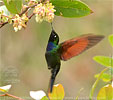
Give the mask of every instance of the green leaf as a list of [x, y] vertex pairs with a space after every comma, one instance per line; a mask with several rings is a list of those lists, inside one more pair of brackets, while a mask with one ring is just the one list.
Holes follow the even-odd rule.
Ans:
[[90, 14], [94, 12], [84, 3], [79, 0], [50, 0], [50, 3], [51, 1], [53, 5], [54, 5], [56, 10], [55, 15], [60, 16], [73, 18], [76, 17], [82, 17]]
[[113, 58], [102, 56], [95, 56], [93, 59], [100, 64], [107, 67], [113, 67], [113, 63], [112, 65], [113, 61]]
[[3, 0], [4, 2], [4, 3], [9, 11], [14, 14], [19, 14], [21, 12], [22, 4], [22, 0]]
[[51, 100], [63, 100], [64, 96], [65, 95], [63, 86], [60, 84], [55, 85], [53, 86], [53, 90], [51, 94], [49, 91], [48, 95], [50, 99]]
[[112, 100], [113, 98], [113, 86], [110, 84], [107, 85], [100, 89], [100, 90], [97, 96], [97, 100]]
[[89, 100], [92, 100], [95, 89], [96, 88], [98, 83], [101, 78], [102, 74], [109, 68], [104, 68], [106, 69], [102, 70], [96, 81], [94, 83], [91, 89], [89, 97]]
[[11, 15], [10, 14], [10, 13], [7, 9], [5, 5], [1, 6], [0, 7], [0, 11], [3, 11], [3, 14], [7, 16]]
[[[107, 73], [103, 73], [100, 78], [101, 79], [105, 82], [107, 82], [111, 81], [111, 75]], [[98, 78], [100, 74], [101, 73], [97, 74], [96, 73], [95, 78]]]
[[46, 97], [48, 96], [44, 96], [41, 100], [50, 100]]
[[3, 1], [1, 0], [0, 1], [0, 6], [4, 5]]
[[110, 35], [109, 37], [109, 41], [111, 44], [113, 48], [113, 35]]

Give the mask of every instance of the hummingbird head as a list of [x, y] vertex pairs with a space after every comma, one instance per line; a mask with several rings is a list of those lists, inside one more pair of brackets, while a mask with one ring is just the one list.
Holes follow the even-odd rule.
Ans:
[[57, 46], [59, 42], [59, 37], [57, 33], [52, 29], [49, 40], [49, 42], [52, 42], [56, 44]]

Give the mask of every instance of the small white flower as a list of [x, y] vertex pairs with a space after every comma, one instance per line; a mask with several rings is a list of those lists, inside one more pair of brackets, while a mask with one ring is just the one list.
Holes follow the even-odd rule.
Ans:
[[15, 32], [19, 31], [18, 30], [18, 28], [16, 27], [14, 27]]
[[18, 14], [16, 14], [14, 19], [12, 20], [14, 21], [13, 26], [16, 33], [17, 31], [22, 29], [22, 27], [25, 28], [26, 27], [26, 23], [28, 20], [28, 18], [24, 13], [21, 18]]
[[36, 22], [42, 23], [41, 22], [43, 21], [43, 17], [42, 17], [37, 14], [36, 15]]
[[37, 100], [41, 100], [44, 96], [46, 96], [45, 92], [41, 90], [39, 91], [30, 91], [30, 95], [33, 99]]
[[20, 24], [18, 27], [18, 30], [21, 30], [22, 28], [22, 26]]
[[53, 86], [57, 87], [60, 86], [58, 85], [60, 84], [57, 84]]
[[11, 85], [8, 85], [0, 87], [0, 90], [3, 92], [8, 92], [8, 91], [11, 87]]

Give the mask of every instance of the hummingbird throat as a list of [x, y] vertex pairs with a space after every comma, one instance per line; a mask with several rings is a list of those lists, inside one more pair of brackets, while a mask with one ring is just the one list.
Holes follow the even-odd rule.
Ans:
[[49, 42], [47, 47], [47, 51], [50, 51], [56, 48], [58, 46], [54, 43], [52, 42]]

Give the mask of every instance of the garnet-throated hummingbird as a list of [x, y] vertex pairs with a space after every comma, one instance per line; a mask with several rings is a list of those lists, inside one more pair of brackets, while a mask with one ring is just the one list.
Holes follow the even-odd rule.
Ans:
[[59, 44], [59, 38], [58, 34], [53, 30], [55, 29], [52, 29], [48, 42], [46, 50], [45, 57], [47, 62], [48, 68], [49, 69], [51, 70], [51, 77], [50, 81], [49, 92], [52, 92], [53, 87], [56, 75], [57, 75], [60, 69], [61, 61], [61, 60], [65, 61], [71, 58], [80, 54], [86, 50], [94, 46], [95, 45], [105, 37], [102, 35], [98, 35], [88, 34], [73, 38], [74, 39], [71, 39]]

